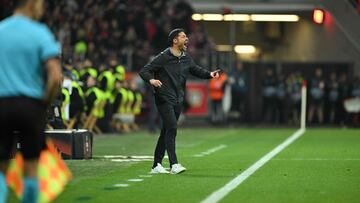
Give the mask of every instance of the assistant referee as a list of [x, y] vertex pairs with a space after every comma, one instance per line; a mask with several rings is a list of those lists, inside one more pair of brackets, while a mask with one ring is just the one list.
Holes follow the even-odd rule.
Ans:
[[15, 140], [14, 132], [17, 132], [20, 139], [21, 151], [25, 160], [24, 165], [24, 177], [23, 197], [22, 202], [34, 203], [38, 201], [39, 189], [39, 182], [37, 176], [38, 159], [45, 142], [44, 138], [45, 118], [46, 108], [55, 97], [61, 84], [61, 72], [60, 63], [58, 57], [60, 54], [60, 48], [47, 26], [38, 22], [44, 11], [43, 4], [43, 0], [17, 0], [14, 14], [0, 22], [0, 203], [6, 202], [7, 191], [8, 191], [5, 181], [5, 173], [7, 169], [10, 156]]
[[168, 39], [169, 47], [159, 54], [141, 70], [139, 74], [144, 81], [150, 84], [154, 87], [154, 94], [157, 108], [163, 123], [162, 129], [156, 147], [154, 155], [154, 161], [151, 173], [169, 173], [161, 164], [166, 150], [168, 155], [171, 168], [170, 173], [177, 174], [186, 170], [186, 168], [179, 164], [177, 158], [175, 150], [175, 140], [177, 132], [177, 121], [181, 112], [182, 104], [184, 100], [184, 96], [186, 81], [189, 74], [204, 79], [218, 78], [219, 76], [218, 71], [211, 72], [195, 64], [193, 60], [186, 52], [188, 41], [189, 41], [183, 29], [180, 28], [172, 30], [169, 34]]

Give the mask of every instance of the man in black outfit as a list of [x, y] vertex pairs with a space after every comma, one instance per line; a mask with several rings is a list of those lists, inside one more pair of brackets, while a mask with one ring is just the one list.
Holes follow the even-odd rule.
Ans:
[[181, 173], [186, 170], [178, 161], [175, 150], [175, 140], [177, 132], [177, 121], [181, 112], [182, 104], [184, 100], [185, 88], [187, 76], [190, 74], [203, 79], [219, 78], [218, 70], [211, 72], [195, 64], [193, 60], [186, 52], [188, 39], [183, 29], [173, 29], [168, 36], [169, 47], [159, 54], [142, 69], [139, 74], [144, 81], [150, 84], [154, 87], [154, 92], [156, 105], [163, 122], [162, 128], [155, 151], [154, 158], [154, 162], [151, 173], [169, 173], [161, 165], [166, 149], [168, 155], [171, 168], [170, 173], [175, 174]]

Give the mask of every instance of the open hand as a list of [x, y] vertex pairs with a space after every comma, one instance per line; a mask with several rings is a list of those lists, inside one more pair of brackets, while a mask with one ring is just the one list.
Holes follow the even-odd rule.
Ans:
[[161, 81], [160, 80], [152, 79], [148, 82], [151, 82], [149, 83], [155, 87], [161, 87], [162, 85]]

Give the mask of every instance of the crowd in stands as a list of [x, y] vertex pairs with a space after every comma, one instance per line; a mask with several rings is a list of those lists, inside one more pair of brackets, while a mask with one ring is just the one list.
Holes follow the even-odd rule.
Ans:
[[77, 69], [73, 67], [71, 63], [64, 63], [63, 82], [62, 89], [57, 100], [49, 110], [49, 128], [61, 129], [65, 128], [69, 129], [80, 128], [84, 128], [99, 134], [103, 132], [128, 132], [132, 130], [137, 130], [138, 126], [135, 122], [135, 117], [140, 114], [143, 100], [143, 96], [138, 87], [135, 77], [131, 78], [127, 78], [124, 66], [119, 65], [116, 58], [111, 58], [107, 64], [101, 71], [95, 69], [91, 60], [87, 59], [82, 63], [77, 63]]
[[320, 125], [326, 122], [331, 124], [352, 125], [359, 125], [360, 123], [358, 119], [359, 112], [353, 114], [346, 109], [344, 103], [346, 100], [360, 97], [360, 75], [349, 77], [347, 73], [338, 73], [334, 71], [330, 73], [326, 78], [324, 74], [325, 69], [317, 68], [311, 78], [308, 79], [309, 83], [308, 85], [309, 97], [308, 117], [308, 121], [310, 124], [314, 123], [317, 115], [317, 121]]
[[[349, 125], [356, 126], [360, 125], [359, 114], [347, 111], [343, 103], [348, 99], [360, 98], [360, 75], [351, 76], [346, 72], [339, 73], [334, 71], [325, 76], [323, 72], [327, 69], [316, 68], [310, 76], [304, 76], [301, 71], [295, 71], [287, 74], [277, 73], [271, 68], [264, 70], [264, 74], [261, 78], [262, 92], [262, 114], [263, 122], [275, 124], [299, 124], [301, 104], [301, 88], [304, 81], [307, 81], [307, 124], [339, 124], [345, 126]], [[242, 121], [247, 121], [246, 110], [248, 108], [247, 99], [249, 87], [249, 75], [240, 64], [238, 67], [230, 71], [228, 80], [232, 87], [232, 111], [239, 112], [242, 117]]]
[[[110, 0], [106, 1], [96, 0], [69, 0], [65, 1], [47, 0], [47, 12], [43, 19], [55, 33], [63, 48], [64, 58], [73, 57], [74, 53], [78, 56], [84, 56], [91, 59], [94, 64], [98, 65], [104, 63], [104, 60], [110, 56], [114, 56], [126, 64], [131, 64], [130, 70], [137, 71], [143, 67], [148, 61], [150, 57], [158, 53], [167, 47], [167, 36], [170, 30], [179, 27], [184, 28], [189, 35], [190, 40], [189, 51], [195, 53], [194, 49], [198, 50], [207, 48], [207, 38], [203, 29], [190, 18], [193, 12], [191, 7], [187, 2], [183, 1], [149, 0]], [[195, 56], [195, 60], [200, 60]]]
[[[167, 47], [167, 36], [170, 30], [179, 27], [184, 28], [189, 36], [191, 42], [187, 50], [193, 54], [196, 61], [204, 61], [203, 56], [196, 54], [195, 50], [208, 49], [208, 39], [202, 27], [190, 19], [193, 11], [190, 5], [184, 1], [146, 0], [68, 0], [64, 1], [48, 0], [45, 3], [46, 7], [42, 22], [47, 24], [55, 35], [62, 47], [62, 57], [64, 73], [64, 80], [62, 93], [59, 97], [59, 103], [55, 104], [59, 109], [58, 115], [61, 114], [61, 119], [56, 121], [54, 111], [52, 117], [51, 128], [61, 128], [84, 127], [94, 131], [127, 131], [137, 128], [134, 121], [134, 116], [139, 114], [144, 91], [138, 88], [138, 78], [125, 77], [125, 72], [130, 71], [137, 72], [148, 62], [150, 58]], [[6, 5], [2, 9], [1, 19], [12, 14], [14, 1], [2, 0], [2, 5]], [[131, 63], [131, 67], [124, 65]]]
[[[59, 124], [54, 119], [51, 123], [52, 128], [84, 127], [96, 131], [129, 131], [137, 128], [133, 118], [140, 113], [145, 90], [138, 87], [139, 83], [138, 78], [126, 77], [128, 71], [137, 72], [148, 62], [150, 58], [167, 47], [167, 34], [174, 28], [181, 27], [185, 29], [190, 39], [188, 51], [197, 63], [205, 67], [208, 59], [204, 52], [214, 49], [214, 44], [206, 34], [203, 27], [197, 22], [190, 20], [194, 9], [185, 1], [147, 0], [68, 0], [64, 1], [46, 0], [46, 11], [43, 20], [55, 34], [62, 47], [62, 57], [64, 73], [64, 81], [62, 94], [59, 98], [59, 103], [54, 105], [60, 108], [58, 114], [62, 114], [61, 121], [65, 121], [65, 125]], [[309, 83], [309, 96], [308, 121], [322, 123], [339, 123], [344, 124], [352, 122], [343, 106], [343, 100], [360, 95], [360, 78], [349, 79], [347, 74], [340, 74], [332, 73], [329, 78], [323, 78], [321, 71], [317, 70], [313, 77], [307, 79]], [[301, 84], [304, 77], [299, 71], [286, 75], [276, 75], [272, 69], [268, 69], [262, 80], [262, 108], [264, 121], [271, 123], [298, 123], [300, 111], [300, 96]], [[229, 71], [226, 77], [222, 77], [220, 84], [231, 84], [232, 98], [231, 111], [238, 113], [244, 122], [246, 122], [247, 99], [249, 95], [249, 76], [242, 66], [237, 67]], [[1, 0], [2, 7], [0, 19], [10, 15], [13, 10], [13, 0]], [[218, 99], [214, 99], [214, 112], [219, 112], [222, 96], [216, 95]], [[223, 118], [214, 116], [214, 120]], [[131, 67], [124, 65], [131, 63]]]

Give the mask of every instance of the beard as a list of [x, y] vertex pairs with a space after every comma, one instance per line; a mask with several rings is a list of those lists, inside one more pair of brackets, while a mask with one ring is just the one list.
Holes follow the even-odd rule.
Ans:
[[183, 43], [185, 44], [182, 44], [178, 47], [180, 51], [181, 51], [185, 52], [187, 49], [187, 44]]

